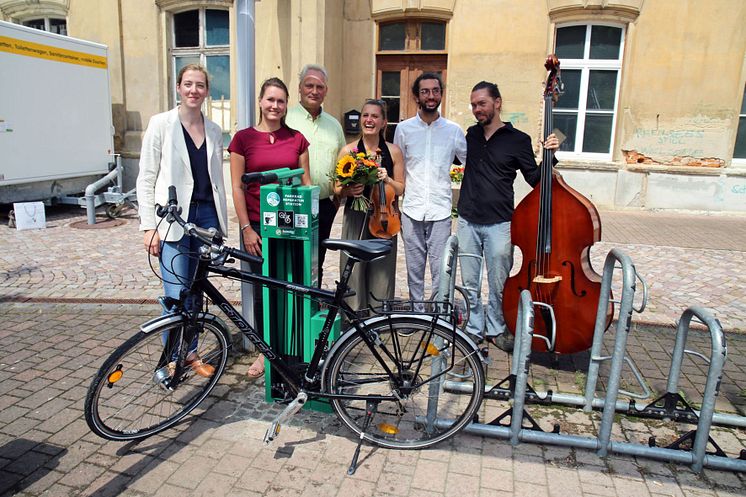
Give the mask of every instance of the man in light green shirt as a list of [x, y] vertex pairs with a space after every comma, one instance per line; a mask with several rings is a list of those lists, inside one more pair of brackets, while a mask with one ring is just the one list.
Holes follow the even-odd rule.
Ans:
[[337, 120], [322, 109], [322, 105], [328, 90], [328, 73], [322, 65], [306, 64], [299, 74], [299, 84], [300, 104], [289, 108], [286, 117], [286, 123], [290, 128], [300, 131], [309, 142], [309, 158], [311, 183], [320, 187], [319, 217], [319, 227], [318, 280], [320, 286], [322, 281], [322, 271], [326, 250], [320, 243], [329, 238], [331, 229], [339, 204], [334, 198], [334, 184], [331, 178], [335, 168], [339, 151], [345, 144], [345, 138], [342, 128]]

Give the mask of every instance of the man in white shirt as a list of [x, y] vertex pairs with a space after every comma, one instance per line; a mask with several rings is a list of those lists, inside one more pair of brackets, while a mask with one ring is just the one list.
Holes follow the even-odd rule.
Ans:
[[423, 73], [413, 82], [412, 91], [419, 108], [417, 115], [398, 124], [395, 132], [394, 141], [401, 149], [404, 154], [406, 189], [402, 205], [402, 235], [404, 241], [410, 299], [417, 301], [424, 301], [424, 277], [426, 264], [429, 260], [433, 291], [438, 289], [441, 262], [446, 242], [451, 233], [451, 218], [452, 204], [450, 170], [455, 158], [465, 164], [466, 144], [464, 133], [458, 125], [440, 116], [438, 109], [441, 103], [444, 89], [440, 76], [434, 73]]
[[328, 77], [326, 69], [322, 66], [314, 64], [306, 64], [299, 74], [299, 86], [300, 104], [292, 107], [287, 112], [286, 123], [290, 128], [300, 131], [309, 142], [309, 159], [311, 183], [320, 187], [319, 220], [318, 282], [321, 287], [326, 250], [320, 243], [329, 238], [331, 229], [339, 204], [333, 197], [334, 182], [331, 178], [336, 164], [338, 152], [345, 144], [345, 137], [341, 126], [335, 118], [323, 110], [322, 105], [328, 90]]

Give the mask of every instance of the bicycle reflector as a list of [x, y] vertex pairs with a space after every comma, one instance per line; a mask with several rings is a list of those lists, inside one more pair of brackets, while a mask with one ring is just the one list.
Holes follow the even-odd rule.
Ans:
[[394, 435], [398, 433], [399, 429], [396, 427], [390, 424], [386, 423], [381, 423], [377, 425], [378, 430], [382, 432], [383, 433], [390, 435]]
[[114, 371], [109, 374], [107, 378], [109, 386], [110, 387], [115, 383], [119, 381], [123, 376], [123, 373], [121, 364], [117, 366], [117, 367]]
[[432, 356], [437, 356], [441, 355], [439, 349], [432, 343], [427, 344], [426, 353]]

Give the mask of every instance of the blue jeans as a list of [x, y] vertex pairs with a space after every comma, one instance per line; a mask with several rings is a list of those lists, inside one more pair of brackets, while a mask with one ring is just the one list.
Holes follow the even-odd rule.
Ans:
[[481, 288], [477, 288], [482, 270], [482, 261], [474, 257], [464, 257], [460, 258], [462, 282], [466, 288], [471, 310], [470, 318], [465, 331], [475, 336], [496, 336], [506, 331], [506, 327], [502, 306], [502, 297], [505, 282], [509, 275], [513, 259], [513, 248], [511, 242], [511, 223], [507, 222], [488, 225], [473, 224], [459, 217], [457, 232], [460, 254], [474, 254], [483, 256], [487, 270], [488, 288], [488, 300], [485, 319], [485, 310], [481, 300]]
[[[198, 250], [202, 242], [185, 234], [179, 241], [161, 243], [160, 269], [163, 280], [164, 295], [179, 300], [181, 290], [190, 286], [194, 277], [199, 256]], [[187, 221], [195, 224], [200, 227], [220, 229], [216, 208], [213, 202], [190, 203], [190, 213]], [[199, 309], [201, 302], [201, 296], [194, 296], [185, 303], [185, 308], [190, 311]], [[190, 347], [190, 353], [197, 350], [197, 340], [196, 336]]]

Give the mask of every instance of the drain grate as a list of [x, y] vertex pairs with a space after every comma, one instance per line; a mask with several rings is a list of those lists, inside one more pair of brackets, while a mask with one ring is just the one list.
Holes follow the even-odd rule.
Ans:
[[101, 221], [97, 220], [96, 224], [88, 224], [86, 220], [82, 220], [73, 222], [68, 225], [72, 228], [81, 229], [106, 229], [115, 227], [123, 225], [127, 223], [127, 219], [106, 219]]

